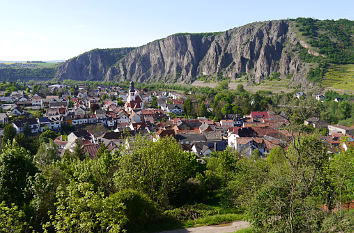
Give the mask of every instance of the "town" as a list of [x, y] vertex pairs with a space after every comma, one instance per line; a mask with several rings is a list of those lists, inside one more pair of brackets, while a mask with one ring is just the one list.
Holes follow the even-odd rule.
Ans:
[[[175, 138], [185, 151], [191, 151], [201, 158], [210, 156], [214, 152], [229, 149], [238, 151], [245, 156], [250, 156], [255, 153], [264, 158], [269, 154], [272, 148], [279, 146], [283, 148], [287, 147], [292, 138], [291, 132], [288, 127], [290, 123], [289, 118], [284, 112], [277, 114], [273, 110], [255, 111], [242, 115], [225, 113], [219, 121], [203, 115], [193, 118], [188, 118], [185, 113], [188, 94], [176, 91], [146, 90], [139, 90], [135, 87], [134, 82], [130, 82], [129, 87], [98, 85], [94, 88], [89, 88], [87, 84], [26, 84], [27, 91], [19, 90], [6, 93], [2, 90], [0, 122], [3, 126], [10, 125], [16, 130], [16, 134], [23, 134], [37, 136], [46, 131], [52, 131], [55, 136], [54, 141], [61, 157], [67, 151], [72, 153], [76, 146], [80, 146], [89, 158], [96, 158], [99, 148], [102, 144], [112, 153], [122, 146], [127, 146], [138, 135], [143, 136], [155, 141], [162, 137], [169, 136]], [[333, 153], [343, 150], [347, 150], [349, 145], [354, 143], [354, 127], [348, 127], [335, 124], [330, 124], [316, 117], [311, 117], [302, 122], [305, 126], [317, 129], [325, 129], [327, 133], [321, 136]], [[295, 99], [307, 98], [304, 92], [300, 92], [293, 94]], [[324, 101], [324, 95], [315, 95], [316, 101]], [[205, 114], [212, 109], [210, 104], [205, 106]], [[45, 94], [39, 91], [42, 87], [47, 90]], [[339, 98], [333, 98], [337, 102], [342, 100]], [[4, 127], [0, 131], [3, 137]]]

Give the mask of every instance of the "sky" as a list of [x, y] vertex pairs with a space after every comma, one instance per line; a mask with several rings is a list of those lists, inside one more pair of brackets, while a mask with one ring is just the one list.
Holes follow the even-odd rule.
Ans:
[[181, 0], [48, 0], [0, 0], [0, 61], [55, 60], [65, 60], [95, 48], [112, 48], [141, 46], [151, 41], [179, 32], [205, 32], [222, 31], [257, 21], [303, 17], [310, 17], [320, 19], [337, 19], [344, 18], [353, 20], [354, 14], [354, 0], [299, 0], [295, 1], [279, 0]]

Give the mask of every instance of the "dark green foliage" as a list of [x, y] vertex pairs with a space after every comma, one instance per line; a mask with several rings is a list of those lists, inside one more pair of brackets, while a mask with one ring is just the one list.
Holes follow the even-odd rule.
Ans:
[[127, 222], [125, 226], [128, 231], [133, 229], [137, 230], [138, 229], [142, 230], [146, 228], [144, 227], [149, 224], [154, 224], [160, 218], [162, 213], [159, 210], [157, 204], [150, 200], [148, 196], [137, 191], [127, 189], [114, 194], [110, 197], [115, 199], [118, 203], [122, 203], [125, 207], [124, 212], [127, 218]]
[[25, 150], [19, 146], [20, 145], [15, 142], [11, 144], [8, 144], [0, 156], [0, 200], [6, 202], [7, 204], [14, 203], [19, 206], [28, 203], [31, 199], [31, 195], [26, 191], [27, 185], [27, 178], [34, 175], [37, 171], [37, 169], [33, 163], [32, 160]]
[[110, 153], [110, 152], [107, 147], [103, 142], [101, 145], [100, 143], [100, 145], [97, 152], [97, 156], [98, 158], [105, 155], [106, 153]]
[[313, 82], [321, 82], [326, 72], [329, 65], [326, 63], [320, 63], [315, 69], [311, 68], [310, 69], [307, 75], [308, 79]]
[[56, 72], [56, 68], [16, 68], [8, 67], [6, 68], [0, 68], [0, 74], [1, 80], [8, 81], [12, 81], [19, 80], [23, 81], [36, 80], [40, 80], [45, 81], [54, 78]]
[[16, 233], [23, 232], [26, 228], [26, 224], [24, 221], [24, 212], [17, 207], [18, 206], [12, 205], [10, 207], [6, 206], [5, 202], [0, 202], [0, 232], [12, 232]]
[[153, 108], [158, 108], [158, 104], [157, 97], [155, 96], [151, 97], [153, 98], [151, 104], [150, 102], [150, 107]]
[[50, 130], [47, 130], [42, 133], [41, 134], [39, 137], [39, 142], [42, 143], [49, 143], [50, 138], [51, 139], [54, 140], [57, 136], [58, 138], [58, 134]]
[[12, 141], [16, 135], [16, 130], [13, 126], [12, 124], [8, 124], [4, 127], [4, 131], [2, 139], [2, 145], [5, 146], [8, 142], [8, 141], [12, 142]]
[[33, 136], [26, 136], [25, 133], [20, 133], [15, 136], [14, 141], [15, 141], [25, 149], [29, 151], [31, 155], [32, 155], [36, 154], [39, 147], [39, 141], [37, 137]]
[[339, 212], [327, 216], [324, 220], [322, 224], [321, 232], [326, 232], [324, 233], [331, 232], [352, 232], [354, 225], [353, 221], [354, 217], [354, 210], [349, 210], [351, 211], [345, 211], [345, 213], [341, 215]]
[[302, 34], [310, 38], [309, 41], [310, 45], [319, 49], [320, 54], [325, 55], [325, 58], [315, 58], [311, 55], [307, 55], [300, 51], [300, 57], [307, 61], [312, 60], [312, 62], [319, 59], [323, 59], [330, 63], [341, 64], [349, 64], [354, 62], [353, 44], [351, 40], [351, 36], [354, 30], [354, 21], [344, 19], [336, 20], [318, 20], [310, 18], [297, 18], [296, 20], [297, 26]]
[[75, 158], [82, 160], [86, 159], [87, 158], [87, 154], [85, 152], [82, 147], [82, 141], [80, 140], [76, 140], [76, 144], [74, 148], [74, 150], [72, 154], [72, 157]]
[[183, 109], [186, 115], [188, 116], [192, 116], [192, 100], [189, 98], [185, 100], [183, 104]]

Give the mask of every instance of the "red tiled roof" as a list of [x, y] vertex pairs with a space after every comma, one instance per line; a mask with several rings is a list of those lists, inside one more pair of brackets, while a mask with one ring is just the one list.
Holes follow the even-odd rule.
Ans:
[[235, 140], [237, 140], [237, 144], [246, 144], [253, 140], [253, 138], [251, 137], [240, 137]]
[[251, 112], [251, 117], [254, 118], [262, 118], [266, 119], [269, 118], [268, 112], [264, 111], [265, 112], [261, 112], [253, 111], [255, 112]]
[[83, 149], [87, 154], [88, 152], [89, 157], [92, 158], [96, 158], [98, 149], [100, 147], [96, 144], [86, 144], [88, 145], [83, 145]]
[[174, 130], [172, 129], [160, 129], [156, 132], [155, 136], [157, 136], [157, 135], [161, 137], [172, 136], [176, 135], [175, 134]]

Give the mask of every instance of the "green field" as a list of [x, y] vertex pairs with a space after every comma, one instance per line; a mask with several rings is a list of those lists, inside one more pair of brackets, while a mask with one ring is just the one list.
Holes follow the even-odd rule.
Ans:
[[354, 64], [349, 64], [345, 65], [333, 65], [329, 67], [323, 79], [322, 84], [323, 87], [331, 87], [335, 89], [340, 89], [345, 90], [354, 91]]

